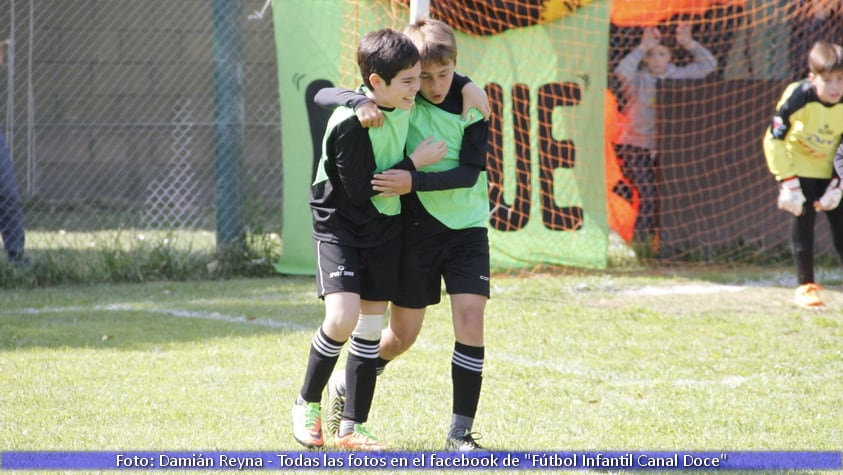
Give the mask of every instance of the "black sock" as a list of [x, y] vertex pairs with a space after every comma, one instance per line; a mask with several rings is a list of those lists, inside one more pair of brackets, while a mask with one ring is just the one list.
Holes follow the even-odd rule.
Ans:
[[346, 399], [343, 414], [343, 419], [347, 419], [362, 423], [366, 421], [373, 401], [376, 379], [376, 368], [378, 357], [379, 340], [365, 340], [355, 337], [351, 337], [346, 368]]
[[385, 369], [385, 366], [392, 360], [386, 360], [379, 356], [377, 359], [376, 372], [379, 377], [382, 374]]
[[[484, 358], [484, 347], [474, 347], [455, 342], [451, 365], [453, 389], [453, 414], [473, 419], [476, 413], [482, 385], [482, 374]], [[464, 429], [471, 429], [469, 426]]]
[[337, 362], [339, 355], [344, 343], [335, 341], [328, 337], [320, 327], [312, 339], [305, 378], [305, 380], [300, 392], [300, 396], [307, 402], [320, 402], [322, 397], [323, 390], [326, 385]]

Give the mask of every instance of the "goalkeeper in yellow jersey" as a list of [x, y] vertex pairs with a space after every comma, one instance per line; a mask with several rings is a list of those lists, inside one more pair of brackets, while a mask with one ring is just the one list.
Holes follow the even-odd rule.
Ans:
[[[843, 259], [843, 208], [839, 207], [843, 192], [840, 188], [839, 173], [835, 173], [835, 153], [841, 143], [843, 129], [843, 46], [821, 41], [814, 44], [808, 55], [809, 74], [806, 79], [788, 85], [777, 105], [777, 109], [763, 140], [764, 150], [769, 169], [779, 183], [778, 207], [792, 215], [791, 248], [797, 269], [798, 286], [795, 298], [796, 305], [807, 307], [823, 306], [814, 274], [814, 227], [817, 211], [825, 212], [829, 223], [834, 247], [839, 256]], [[843, 169], [842, 157], [838, 169]]]

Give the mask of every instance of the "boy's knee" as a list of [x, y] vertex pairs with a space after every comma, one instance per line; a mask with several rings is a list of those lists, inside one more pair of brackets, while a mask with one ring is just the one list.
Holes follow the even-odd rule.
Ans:
[[418, 332], [406, 332], [396, 336], [397, 349], [401, 352], [408, 350], [416, 341], [418, 336]]
[[407, 351], [415, 342], [418, 336], [419, 332], [408, 329], [401, 329], [389, 328], [384, 331], [386, 336], [382, 338], [382, 347], [387, 346], [387, 351], [383, 352], [391, 359]]

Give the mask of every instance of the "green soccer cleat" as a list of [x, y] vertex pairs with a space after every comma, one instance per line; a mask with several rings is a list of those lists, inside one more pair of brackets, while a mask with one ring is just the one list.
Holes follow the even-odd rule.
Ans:
[[379, 441], [370, 433], [366, 427], [361, 424], [354, 424], [354, 431], [344, 436], [337, 439], [336, 444], [337, 448], [352, 451], [382, 451], [387, 450], [387, 446]]
[[321, 448], [324, 444], [324, 440], [322, 430], [321, 405], [317, 402], [313, 402], [309, 403], [297, 400], [292, 409], [293, 434], [295, 439], [301, 444], [308, 448]]

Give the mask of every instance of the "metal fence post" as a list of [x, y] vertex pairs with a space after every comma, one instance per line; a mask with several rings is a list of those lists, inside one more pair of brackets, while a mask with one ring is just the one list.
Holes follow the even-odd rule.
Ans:
[[244, 227], [244, 203], [241, 172], [242, 160], [242, 139], [244, 116], [242, 26], [243, 0], [214, 0], [214, 87], [215, 105], [214, 109], [215, 123], [215, 192], [217, 247], [221, 251], [238, 249], [245, 244]]

